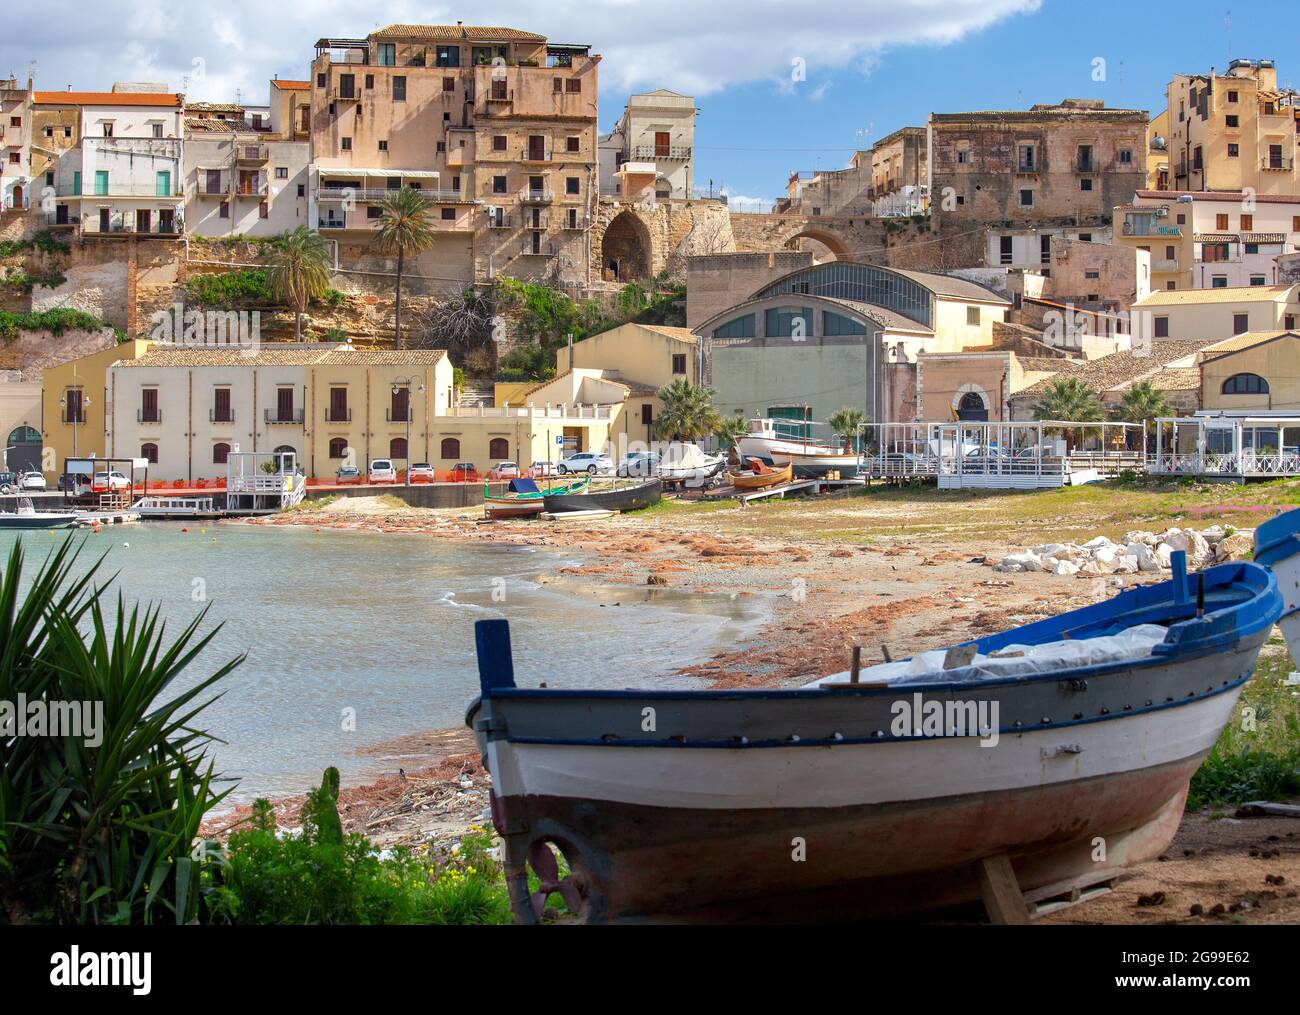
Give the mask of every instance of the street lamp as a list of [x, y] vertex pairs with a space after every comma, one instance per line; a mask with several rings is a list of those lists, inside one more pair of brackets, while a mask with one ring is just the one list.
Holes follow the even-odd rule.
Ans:
[[[417, 377], [406, 377], [395, 381], [392, 386], [392, 394], [396, 395], [403, 387], [407, 390], [406, 415], [406, 464], [404, 485], [410, 487], [410, 451], [411, 423], [413, 412], [413, 408], [410, 395]], [[423, 395], [425, 387], [421, 382], [415, 390]]]
[[76, 459], [77, 455], [76, 441], [77, 435], [77, 424], [84, 421], [84, 414], [81, 410], [91, 405], [91, 399], [88, 395], [81, 398], [78, 405], [78, 416], [81, 418], [74, 420], [68, 420], [66, 412], [68, 405], [68, 401], [66, 397], [59, 399], [59, 405], [64, 411], [64, 421], [72, 424], [73, 452], [72, 458]]

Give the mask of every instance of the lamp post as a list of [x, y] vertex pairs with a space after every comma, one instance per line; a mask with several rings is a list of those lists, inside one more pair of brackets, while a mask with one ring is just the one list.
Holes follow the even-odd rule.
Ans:
[[72, 424], [72, 442], [73, 458], [77, 458], [77, 449], [76, 445], [77, 431], [77, 425], [84, 421], [84, 409], [92, 404], [90, 396], [85, 396], [80, 400], [78, 408], [78, 419], [74, 420], [67, 420], [68, 401], [66, 397], [59, 399], [59, 405], [64, 411], [65, 422]]
[[[413, 412], [413, 407], [411, 397], [412, 388], [418, 378], [413, 376], [396, 380], [392, 386], [392, 394], [396, 395], [404, 387], [407, 392], [407, 400], [405, 409], [406, 423], [406, 464], [404, 480], [404, 486], [410, 486], [410, 452], [411, 424]], [[425, 386], [421, 383], [414, 389], [419, 393], [424, 394]]]

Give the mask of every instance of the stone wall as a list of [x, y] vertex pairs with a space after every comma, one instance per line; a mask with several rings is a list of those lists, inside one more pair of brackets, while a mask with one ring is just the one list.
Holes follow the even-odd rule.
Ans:
[[692, 328], [720, 312], [745, 300], [765, 285], [792, 272], [813, 265], [812, 254], [796, 251], [773, 251], [764, 253], [729, 253], [687, 257], [687, 326]]
[[14, 341], [0, 345], [0, 368], [19, 372], [22, 381], [40, 381], [44, 369], [112, 347], [116, 344], [115, 334], [110, 327], [97, 331], [70, 330], [57, 335], [45, 330], [20, 330]]

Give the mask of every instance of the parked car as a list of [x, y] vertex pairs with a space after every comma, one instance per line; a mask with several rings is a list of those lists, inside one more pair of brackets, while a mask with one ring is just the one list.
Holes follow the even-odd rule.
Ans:
[[[92, 478], [90, 489], [92, 493], [106, 493], [110, 490], [117, 491], [131, 488], [131, 481], [123, 474], [115, 470], [106, 473], [102, 472], [96, 473]], [[85, 488], [79, 483], [79, 491]]]
[[655, 475], [659, 466], [660, 456], [652, 452], [629, 452], [619, 461], [616, 474], [620, 477], [649, 477]]
[[557, 466], [557, 470], [561, 475], [573, 472], [585, 472], [593, 475], [599, 473], [610, 473], [614, 471], [614, 463], [606, 454], [591, 452], [578, 452], [568, 456], [560, 461]]
[[480, 478], [475, 465], [472, 463], [457, 463], [451, 471], [453, 481], [470, 482], [477, 482]]
[[20, 485], [22, 490], [36, 490], [43, 491], [47, 489], [47, 485], [43, 475], [39, 472], [32, 470], [27, 470], [20, 478]]
[[390, 459], [376, 459], [371, 462], [369, 469], [369, 483], [395, 482], [397, 478], [397, 471]]
[[539, 460], [532, 463], [529, 470], [532, 476], [537, 477], [547, 477], [552, 476], [555, 472], [554, 464], [548, 460]]
[[358, 466], [345, 464], [339, 467], [336, 471], [336, 477], [339, 482], [356, 482], [360, 480], [360, 472]]
[[410, 483], [429, 483], [434, 482], [436, 475], [434, 468], [430, 463], [415, 463], [410, 466], [408, 476]]
[[19, 488], [19, 478], [17, 474], [11, 471], [5, 470], [0, 472], [0, 493], [5, 494], [15, 493]]
[[508, 479], [517, 478], [520, 474], [518, 466], [515, 462], [509, 461], [502, 461], [497, 463], [492, 472], [493, 478], [500, 479]]

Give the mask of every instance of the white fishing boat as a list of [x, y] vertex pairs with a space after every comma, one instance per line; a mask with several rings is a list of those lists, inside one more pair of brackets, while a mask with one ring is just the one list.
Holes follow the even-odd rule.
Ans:
[[17, 497], [12, 510], [0, 506], [0, 530], [9, 529], [18, 529], [22, 530], [67, 528], [77, 521], [76, 512], [42, 511], [36, 510], [31, 497]]
[[810, 424], [763, 418], [749, 420], [750, 433], [738, 442], [737, 446], [742, 459], [756, 457], [769, 460], [776, 465], [792, 465], [796, 476], [821, 475], [832, 470], [838, 470], [844, 478], [856, 476], [860, 462], [858, 453], [811, 439], [804, 439], [788, 431], [790, 427], [805, 428]]

